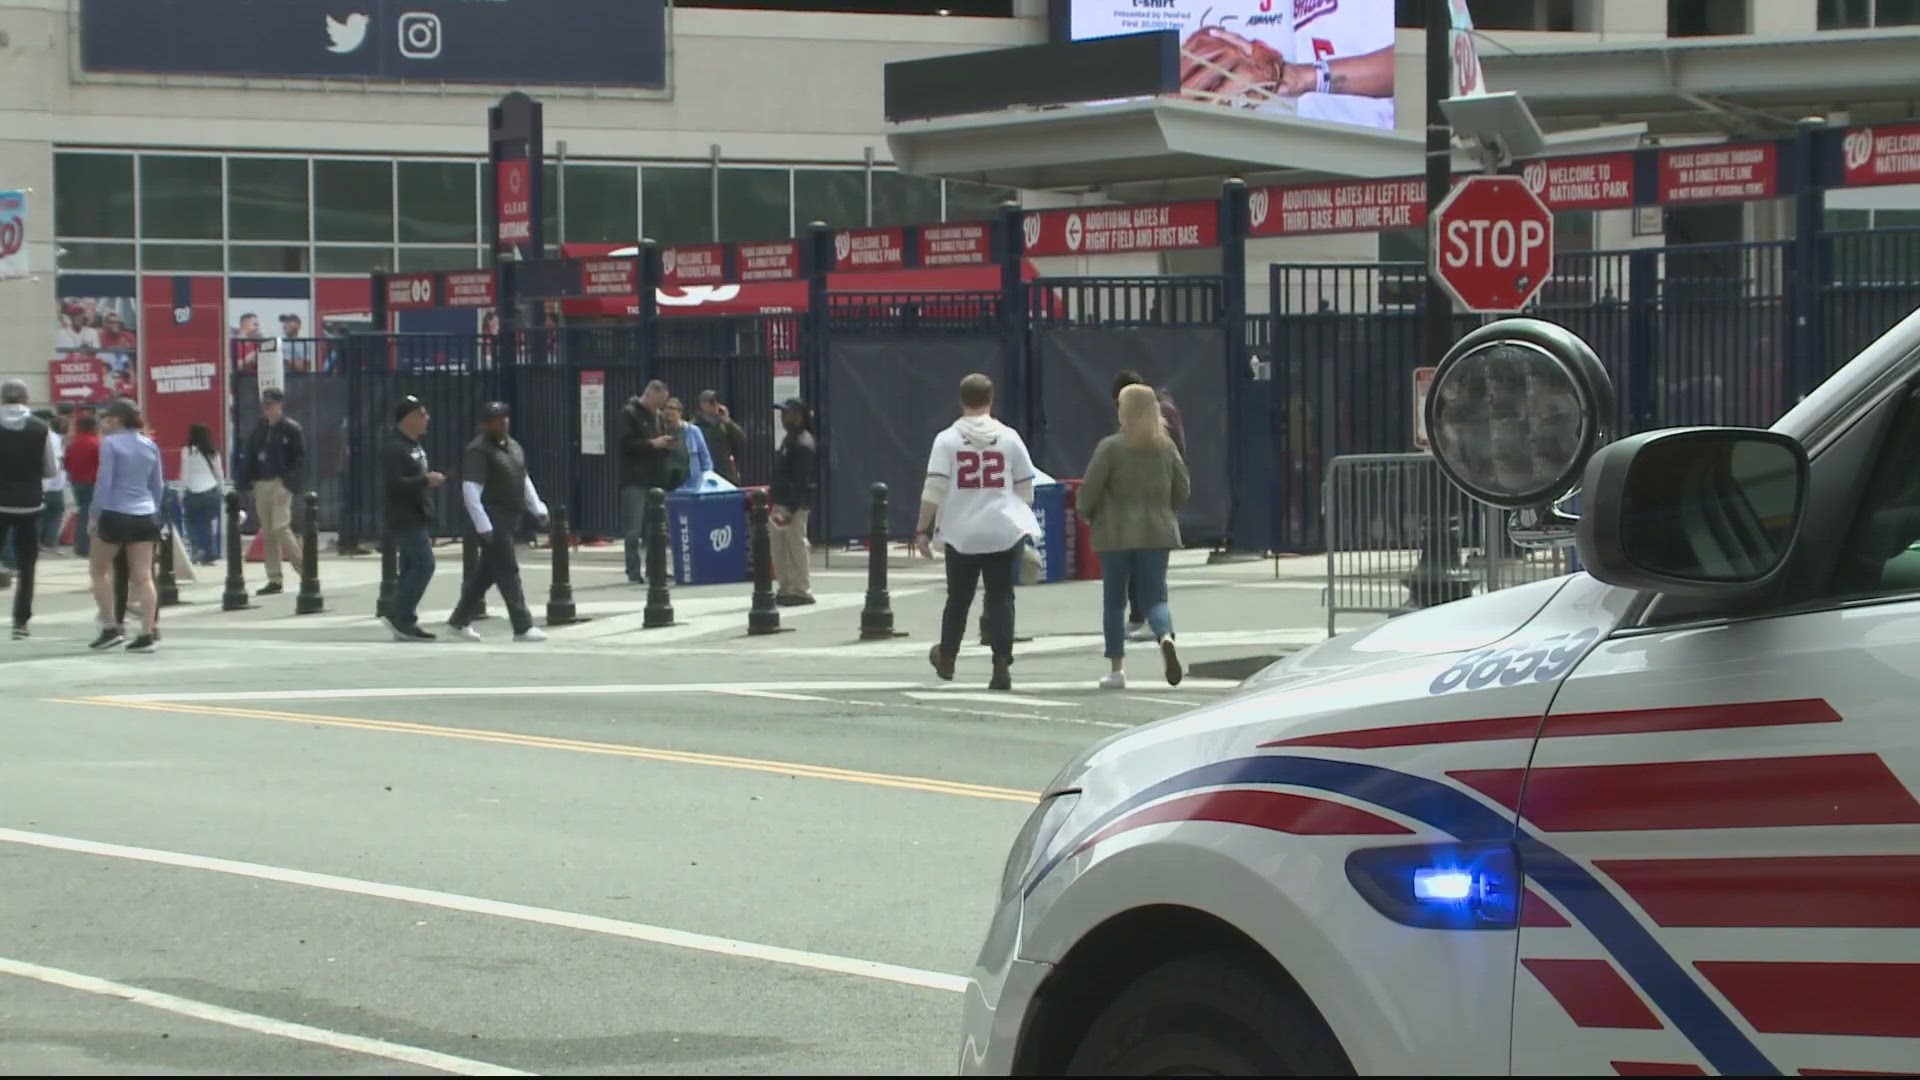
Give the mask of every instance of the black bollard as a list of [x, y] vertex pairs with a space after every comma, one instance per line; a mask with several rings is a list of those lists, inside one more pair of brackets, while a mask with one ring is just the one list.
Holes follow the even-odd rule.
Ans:
[[895, 635], [888, 585], [888, 552], [889, 544], [888, 489], [885, 483], [874, 483], [871, 488], [868, 582], [864, 605], [860, 619], [860, 639], [864, 641], [877, 640], [891, 640]]
[[310, 491], [304, 497], [305, 516], [302, 543], [302, 580], [296, 600], [295, 613], [301, 615], [320, 613], [325, 609], [319, 578], [319, 561], [318, 494]]
[[222, 598], [222, 611], [246, 610], [253, 607], [248, 593], [243, 567], [245, 540], [240, 531], [240, 496], [236, 491], [226, 494], [226, 513], [225, 534], [227, 573]]
[[383, 527], [380, 547], [381, 563], [381, 578], [376, 603], [376, 617], [385, 618], [389, 615], [391, 603], [397, 588], [398, 561], [397, 550], [392, 537], [390, 528]]
[[666, 495], [664, 489], [652, 488], [648, 493], [648, 518], [650, 522], [646, 539], [646, 570], [648, 581], [648, 594], [643, 616], [643, 629], [673, 626], [675, 618], [667, 583], [669, 534], [666, 518]]
[[[477, 537], [470, 524], [462, 534], [462, 550], [463, 566], [462, 589], [463, 596], [467, 585], [476, 569], [479, 557]], [[473, 617], [476, 621], [490, 618], [483, 595], [477, 606], [477, 610]]]
[[1462, 529], [1459, 521], [1451, 515], [1434, 512], [1424, 522], [1422, 547], [1418, 563], [1402, 581], [1408, 592], [1408, 603], [1402, 612], [1437, 606], [1471, 596], [1476, 584], [1474, 575], [1461, 564]]
[[765, 635], [781, 632], [781, 619], [773, 588], [769, 517], [769, 498], [765, 489], [753, 492], [750, 535], [750, 555], [753, 586], [748, 628], [749, 635]]
[[546, 613], [547, 626], [567, 625], [585, 621], [578, 615], [570, 580], [570, 537], [568, 531], [565, 506], [556, 504], [551, 508], [550, 536], [551, 580]]
[[157, 587], [157, 598], [159, 606], [163, 608], [180, 605], [181, 601], [175, 567], [176, 547], [174, 526], [170, 523], [165, 526], [158, 562]]

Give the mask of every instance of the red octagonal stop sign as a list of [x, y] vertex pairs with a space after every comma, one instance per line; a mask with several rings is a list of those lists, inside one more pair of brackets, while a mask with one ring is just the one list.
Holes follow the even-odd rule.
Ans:
[[1431, 268], [1449, 294], [1465, 308], [1475, 313], [1508, 313], [1522, 310], [1551, 276], [1554, 256], [1552, 213], [1519, 176], [1474, 176], [1456, 187], [1437, 209], [1434, 217]]

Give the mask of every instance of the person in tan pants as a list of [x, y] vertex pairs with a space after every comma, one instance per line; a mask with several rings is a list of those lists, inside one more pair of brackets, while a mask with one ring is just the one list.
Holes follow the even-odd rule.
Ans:
[[777, 451], [769, 487], [771, 552], [778, 585], [776, 603], [786, 607], [814, 604], [810, 583], [810, 556], [806, 530], [816, 487], [817, 444], [809, 428], [810, 410], [799, 398], [789, 398], [779, 406], [785, 435]]
[[262, 417], [249, 435], [239, 465], [249, 485], [260, 524], [268, 584], [257, 592], [263, 596], [284, 593], [282, 562], [293, 567], [296, 575], [300, 573], [302, 550], [292, 527], [293, 491], [304, 465], [305, 452], [304, 435], [300, 425], [284, 413], [284, 394], [274, 389], [262, 394]]

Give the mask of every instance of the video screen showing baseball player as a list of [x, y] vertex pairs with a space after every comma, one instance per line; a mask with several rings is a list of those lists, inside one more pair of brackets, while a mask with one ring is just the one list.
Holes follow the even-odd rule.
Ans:
[[1130, 0], [1071, 0], [1070, 36], [1075, 40], [1170, 29], [1181, 34], [1182, 93], [1191, 99], [1259, 112], [1388, 129], [1395, 127], [1394, 78], [1394, 0], [1163, 0], [1147, 7]]

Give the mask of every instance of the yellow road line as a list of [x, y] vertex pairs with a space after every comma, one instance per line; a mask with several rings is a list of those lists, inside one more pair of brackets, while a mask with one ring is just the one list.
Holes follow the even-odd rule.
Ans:
[[1032, 804], [1038, 800], [1035, 792], [927, 778], [868, 772], [816, 765], [653, 748], [496, 731], [363, 718], [226, 706], [129, 701], [102, 697], [45, 699], [50, 703], [195, 715], [266, 720], [402, 734], [409, 734], [524, 747], [624, 757], [653, 761], [726, 768], [965, 797]]

